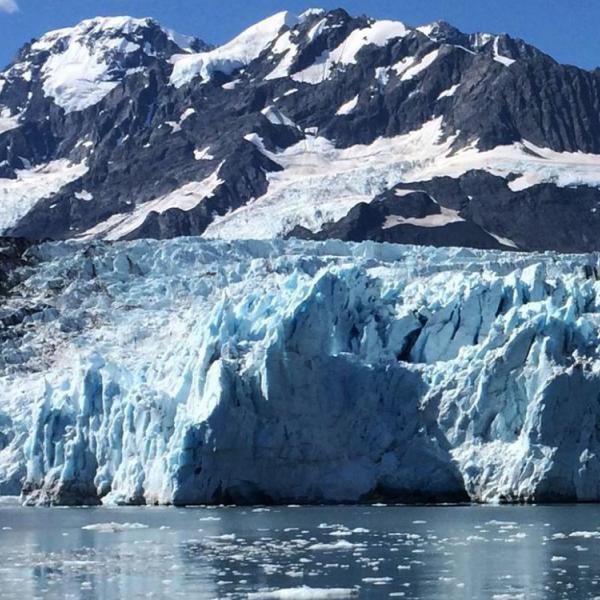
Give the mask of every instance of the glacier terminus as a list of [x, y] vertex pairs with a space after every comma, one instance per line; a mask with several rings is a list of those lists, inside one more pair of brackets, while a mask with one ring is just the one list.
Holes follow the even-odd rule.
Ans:
[[0, 494], [20, 494], [27, 504], [246, 504], [263, 503], [600, 501], [600, 288], [598, 255], [529, 254], [335, 241], [210, 241], [195, 237], [162, 241], [33, 243], [4, 239], [0, 251]]

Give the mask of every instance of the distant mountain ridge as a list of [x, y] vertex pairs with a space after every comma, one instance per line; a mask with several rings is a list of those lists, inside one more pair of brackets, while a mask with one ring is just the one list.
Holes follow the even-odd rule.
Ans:
[[35, 239], [106, 239], [167, 238], [190, 234], [222, 239], [283, 237], [328, 238], [511, 249], [581, 252], [600, 251], [600, 73], [562, 65], [535, 48], [507, 35], [465, 34], [443, 21], [413, 29], [400, 22], [350, 16], [346, 11], [312, 9], [297, 17], [285, 11], [254, 25], [227, 44], [215, 48], [199, 40], [173, 34], [153, 20], [124, 17], [97, 18], [46, 35], [23, 47], [13, 64], [0, 75], [0, 234]]

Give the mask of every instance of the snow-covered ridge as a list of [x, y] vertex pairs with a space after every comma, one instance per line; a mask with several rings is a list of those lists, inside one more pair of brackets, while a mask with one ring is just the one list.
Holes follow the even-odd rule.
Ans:
[[145, 33], [150, 29], [160, 30], [165, 38], [182, 51], [191, 52], [192, 39], [161, 28], [154, 19], [137, 19], [129, 17], [100, 17], [82, 21], [78, 25], [49, 32], [33, 43], [30, 48], [26, 59], [13, 65], [4, 75], [9, 79], [17, 77], [30, 81], [42, 61], [41, 72], [44, 94], [52, 99], [67, 112], [79, 111], [96, 104], [118, 85], [123, 77], [143, 67], [143, 60], [129, 58], [136, 53], [151, 57], [163, 54], [165, 59], [171, 55], [165, 50], [158, 51], [145, 38]]
[[386, 21], [374, 21], [367, 27], [353, 31], [339, 46], [331, 51], [325, 51], [314, 64], [304, 70], [294, 74], [292, 78], [296, 81], [315, 85], [329, 78], [334, 68], [340, 66], [348, 65], [356, 63], [358, 53], [365, 47], [371, 45], [384, 46], [391, 40], [400, 38], [406, 35], [409, 31], [403, 23], [396, 21]]
[[375, 494], [401, 500], [600, 499], [598, 417], [600, 293], [598, 256], [530, 255], [365, 244], [278, 242], [211, 242], [190, 238], [171, 241], [82, 245], [74, 243], [47, 244], [33, 249], [21, 284], [8, 295], [1, 316], [15, 336], [35, 325], [16, 347], [10, 336], [0, 343], [0, 494], [25, 482], [25, 492], [31, 502], [259, 502], [356, 501]]
[[[313, 64], [298, 72], [291, 73], [293, 63], [299, 52], [301, 38], [293, 39], [308, 20], [314, 23], [308, 32], [304, 33], [303, 43], [310, 44], [328, 29], [340, 26], [329, 23], [326, 11], [319, 9], [313, 9], [296, 16], [288, 12], [278, 13], [250, 27], [228, 43], [208, 52], [173, 57], [174, 68], [170, 82], [176, 87], [181, 87], [198, 78], [203, 81], [209, 81], [217, 71], [227, 75], [248, 65], [269, 48], [277, 66], [265, 78], [271, 80], [290, 76], [297, 82], [316, 85], [330, 78], [336, 69], [355, 64], [359, 53], [368, 46], [384, 47], [393, 41], [418, 32], [431, 36], [436, 24], [412, 29], [401, 21], [383, 20], [371, 20], [363, 27], [354, 30], [334, 48], [323, 52]], [[508, 66], [516, 61], [499, 55], [498, 38], [488, 34], [482, 34], [481, 39], [490, 40], [495, 39], [494, 58]], [[423, 59], [420, 69], [425, 70], [437, 58], [437, 51]]]
[[173, 57], [174, 68], [171, 77], [171, 83], [176, 87], [180, 87], [199, 77], [203, 80], [209, 80], [216, 71], [228, 74], [247, 65], [258, 57], [277, 37], [283, 27], [291, 27], [300, 21], [288, 12], [281, 12], [247, 29], [230, 42], [211, 51], [190, 55], [177, 55]]

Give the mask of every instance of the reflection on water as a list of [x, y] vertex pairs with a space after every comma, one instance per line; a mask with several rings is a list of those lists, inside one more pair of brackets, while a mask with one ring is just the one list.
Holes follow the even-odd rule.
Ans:
[[246, 598], [261, 591], [266, 599], [272, 591], [304, 588], [301, 597], [323, 597], [323, 590], [342, 588], [349, 597], [445, 600], [471, 598], [475, 599], [600, 598], [600, 506], [504, 507], [364, 507], [168, 509], [164, 508], [28, 509], [0, 504], [0, 598], [114, 599], [121, 598]]

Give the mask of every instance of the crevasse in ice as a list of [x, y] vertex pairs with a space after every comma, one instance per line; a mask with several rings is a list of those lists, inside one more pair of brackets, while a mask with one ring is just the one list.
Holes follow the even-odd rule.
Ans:
[[190, 238], [161, 242], [43, 244], [30, 250], [31, 262], [5, 300], [6, 335], [0, 337], [0, 493], [20, 492], [29, 503], [224, 503], [400, 501], [600, 500], [600, 359], [599, 355], [600, 293], [597, 256], [530, 255], [386, 245], [279, 241], [211, 242]]

